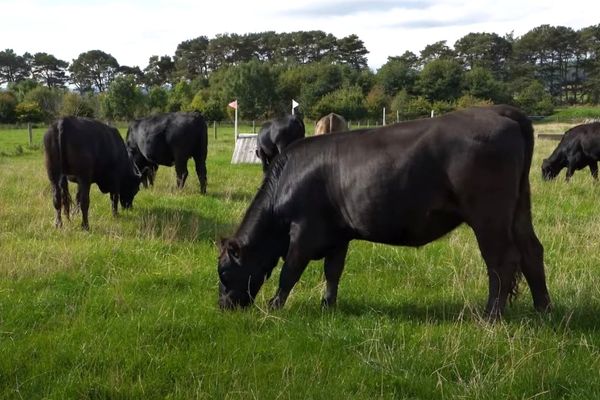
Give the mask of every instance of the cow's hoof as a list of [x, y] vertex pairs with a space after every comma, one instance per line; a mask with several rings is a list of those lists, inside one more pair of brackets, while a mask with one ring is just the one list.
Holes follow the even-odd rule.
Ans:
[[552, 311], [552, 305], [549, 301], [548, 303], [534, 305], [534, 307], [537, 312], [544, 313], [548, 313]]
[[278, 310], [282, 308], [284, 303], [282, 301], [279, 296], [276, 296], [269, 300], [268, 305], [269, 309], [272, 310]]
[[323, 298], [321, 301], [321, 307], [324, 309], [331, 309], [335, 308], [337, 304], [336, 299], [331, 299]]

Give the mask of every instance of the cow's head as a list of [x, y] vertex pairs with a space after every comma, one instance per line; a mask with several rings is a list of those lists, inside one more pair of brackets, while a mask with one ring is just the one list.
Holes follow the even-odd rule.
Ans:
[[555, 178], [560, 172], [563, 167], [560, 163], [551, 161], [550, 159], [544, 159], [542, 163], [541, 172], [542, 170], [542, 178], [545, 180], [551, 180]]
[[220, 254], [218, 262], [219, 288], [219, 306], [223, 309], [232, 309], [238, 307], [246, 307], [252, 304], [263, 283], [269, 278], [273, 269], [276, 265], [279, 258], [274, 246], [267, 250], [261, 248], [252, 248], [248, 246], [244, 246], [235, 238], [221, 240], [220, 246]]
[[122, 178], [121, 186], [119, 196], [121, 205], [124, 209], [128, 209], [132, 207], [133, 201], [135, 196], [139, 190], [139, 186], [141, 182], [141, 175], [135, 164], [132, 163], [132, 170]]

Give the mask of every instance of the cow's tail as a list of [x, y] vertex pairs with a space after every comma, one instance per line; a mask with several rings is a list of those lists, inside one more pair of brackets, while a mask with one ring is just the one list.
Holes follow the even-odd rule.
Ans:
[[516, 108], [507, 106], [495, 106], [498, 114], [513, 120], [519, 124], [521, 137], [525, 146], [524, 151], [524, 163], [520, 181], [520, 190], [522, 194], [525, 189], [529, 195], [529, 174], [531, 166], [534, 146], [534, 129], [531, 121], [523, 112]]
[[72, 199], [68, 190], [68, 186], [67, 177], [65, 173], [67, 169], [67, 165], [66, 150], [64, 135], [65, 127], [64, 128], [65, 120], [61, 118], [56, 124], [57, 136], [57, 140], [58, 158], [60, 165], [61, 173], [60, 178], [60, 182], [59, 186], [61, 191], [62, 205], [67, 215], [69, 214], [72, 207], [73, 203]]
[[[531, 120], [521, 111], [515, 108], [503, 106], [499, 110], [499, 114], [513, 120], [519, 124], [520, 130], [520, 135], [524, 145], [524, 161], [519, 184], [519, 195], [513, 218], [513, 236], [518, 247], [522, 250], [527, 247], [526, 252], [530, 252], [530, 247], [526, 243], [532, 240], [538, 241], [533, 230], [531, 219], [531, 200], [529, 176], [532, 161], [534, 146], [534, 129]], [[526, 261], [522, 253], [521, 260], [511, 282], [510, 295], [509, 300], [513, 300], [518, 294], [518, 286], [522, 276], [521, 264]]]

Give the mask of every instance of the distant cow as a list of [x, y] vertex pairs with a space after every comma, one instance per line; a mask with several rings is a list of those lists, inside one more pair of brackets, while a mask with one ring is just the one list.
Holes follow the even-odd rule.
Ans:
[[555, 178], [563, 168], [567, 168], [566, 177], [567, 182], [573, 175], [575, 170], [580, 170], [588, 166], [594, 179], [598, 181], [598, 167], [597, 163], [600, 158], [600, 122], [594, 122], [592, 123], [579, 125], [572, 128], [567, 131], [552, 154], [547, 159], [543, 160], [542, 167], [542, 175], [545, 180], [550, 180]]
[[257, 148], [256, 152], [257, 156], [261, 160], [263, 168], [265, 172], [275, 156], [282, 152], [287, 146], [297, 140], [305, 137], [305, 126], [301, 117], [294, 115], [288, 115], [283, 117], [273, 119], [267, 122], [262, 125], [257, 137]]
[[53, 193], [53, 202], [56, 213], [55, 226], [62, 227], [61, 210], [63, 208], [65, 216], [69, 218], [71, 202], [67, 180], [78, 183], [76, 201], [82, 212], [82, 227], [87, 230], [89, 226], [88, 220], [89, 194], [91, 184], [96, 183], [102, 193], [110, 193], [113, 215], [117, 215], [118, 202], [120, 201], [123, 208], [130, 208], [140, 183], [140, 175], [128, 155], [125, 144], [117, 129], [91, 119], [72, 117], [67, 117], [58, 120], [52, 124], [44, 135], [45, 157], [46, 167]]
[[334, 113], [331, 113], [321, 118], [317, 123], [314, 134], [317, 135], [334, 132], [346, 131], [348, 130], [348, 126], [345, 118], [338, 114]]
[[207, 149], [207, 125], [202, 115], [198, 112], [187, 113], [183, 112], [176, 112], [156, 115], [147, 118], [136, 120], [130, 123], [127, 134], [127, 146], [132, 158], [142, 173], [143, 183], [147, 182], [152, 185], [158, 165], [175, 166], [178, 188], [183, 188], [188, 174], [187, 163], [189, 158], [193, 158], [197, 175], [199, 180], [201, 193], [206, 193], [207, 177], [206, 165]]
[[543, 266], [543, 248], [535, 234], [531, 217], [529, 173], [533, 149], [533, 129], [530, 121], [522, 112], [507, 105], [458, 111], [436, 118], [406, 122], [369, 130], [362, 130], [311, 137], [294, 143], [274, 161], [234, 236], [221, 242], [221, 251], [218, 262], [220, 306], [226, 309], [251, 304], [265, 280], [269, 277], [281, 257], [284, 261], [277, 291], [269, 303], [272, 308], [282, 307], [310, 260], [325, 258], [324, 269], [326, 288], [322, 305], [333, 305], [336, 301], [339, 280], [343, 270], [349, 242], [354, 239], [397, 245], [418, 247], [436, 240], [465, 222], [473, 229], [488, 271], [489, 291], [486, 312], [493, 319], [503, 312], [509, 294], [514, 293], [519, 272], [523, 273], [531, 290], [535, 308], [543, 312], [551, 306]]

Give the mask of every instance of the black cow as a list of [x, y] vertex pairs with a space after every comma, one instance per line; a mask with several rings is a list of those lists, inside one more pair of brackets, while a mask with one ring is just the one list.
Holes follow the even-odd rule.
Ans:
[[142, 173], [142, 177], [145, 187], [147, 181], [152, 185], [158, 165], [175, 166], [178, 188], [183, 188], [188, 174], [187, 165], [188, 159], [193, 157], [202, 195], [206, 193], [207, 178], [206, 163], [208, 135], [206, 122], [199, 112], [177, 112], [156, 115], [131, 122], [127, 134], [127, 146], [131, 156]]
[[555, 178], [563, 168], [567, 168], [566, 177], [567, 182], [573, 175], [575, 170], [579, 170], [588, 167], [594, 179], [598, 181], [598, 160], [600, 160], [600, 122], [593, 122], [595, 123], [584, 124], [573, 127], [566, 132], [556, 148], [548, 158], [543, 160], [542, 167], [542, 175], [545, 180], [550, 180]]
[[422, 246], [443, 236], [463, 223], [467, 223], [475, 233], [489, 275], [489, 295], [486, 312], [493, 319], [503, 312], [508, 296], [515, 293], [519, 271], [525, 275], [537, 310], [547, 310], [550, 305], [543, 264], [543, 248], [535, 234], [531, 219], [529, 173], [533, 149], [533, 128], [526, 115], [507, 105], [453, 112], [437, 118], [400, 123], [371, 130], [362, 130], [311, 137], [297, 142], [284, 151], [272, 164], [234, 237], [222, 240], [218, 266], [220, 280], [219, 303], [222, 308], [251, 305], [264, 280], [268, 278], [280, 258], [284, 259], [277, 292], [269, 303], [272, 308], [281, 308], [309, 261], [324, 258], [326, 289], [322, 302], [326, 306], [336, 303], [338, 282], [342, 273], [349, 242], [354, 239], [404, 246]]
[[92, 119], [72, 117], [68, 117], [57, 120], [50, 126], [44, 136], [45, 156], [46, 167], [53, 193], [53, 202], [56, 213], [55, 226], [62, 226], [61, 209], [69, 220], [71, 201], [67, 179], [78, 184], [76, 198], [77, 204], [82, 213], [82, 228], [89, 230], [88, 218], [90, 184], [96, 183], [102, 193], [110, 193], [113, 215], [117, 215], [118, 202], [120, 201], [123, 208], [130, 208], [139, 187], [141, 176], [128, 156], [125, 144], [117, 129]]
[[257, 137], [257, 148], [256, 152], [257, 156], [261, 160], [264, 173], [273, 159], [292, 143], [297, 140], [305, 137], [305, 126], [301, 117], [294, 115], [287, 115], [282, 117], [276, 118], [266, 122], [262, 125]]

